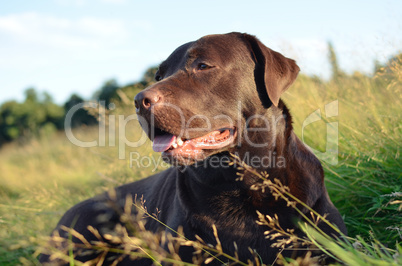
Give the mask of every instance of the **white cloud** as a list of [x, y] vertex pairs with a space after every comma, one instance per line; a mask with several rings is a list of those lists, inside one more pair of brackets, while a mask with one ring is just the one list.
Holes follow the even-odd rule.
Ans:
[[128, 1], [126, 0], [100, 0], [103, 2], [107, 3], [120, 4], [125, 3]]
[[90, 17], [86, 17], [74, 20], [43, 15], [32, 12], [30, 13], [14, 14], [0, 17], [0, 37], [15, 38], [20, 41], [47, 46], [56, 46], [60, 48], [82, 47], [96, 47], [101, 43], [112, 43], [117, 40], [123, 41], [127, 37], [129, 32], [126, 28], [124, 22], [116, 19], [102, 19]]
[[328, 77], [329, 70], [329, 66], [327, 58], [328, 49], [327, 46], [327, 42], [323, 39], [311, 37], [312, 38], [290, 38], [276, 37], [274, 38], [261, 38], [261, 41], [274, 50], [279, 52], [286, 56], [295, 60], [301, 69], [301, 73], [308, 74], [316, 74], [324, 77]]
[[64, 6], [83, 6], [89, 1], [87, 0], [55, 0], [56, 3]]
[[127, 0], [53, 0], [58, 4], [64, 6], [72, 6], [81, 7], [90, 4], [102, 3], [109, 4], [123, 4], [127, 3]]

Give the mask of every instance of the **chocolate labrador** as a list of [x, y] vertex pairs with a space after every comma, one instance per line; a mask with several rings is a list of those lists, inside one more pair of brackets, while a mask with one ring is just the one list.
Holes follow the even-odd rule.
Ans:
[[[318, 224], [321, 230], [332, 236], [340, 236], [339, 232], [346, 234], [346, 229], [341, 216], [331, 201], [324, 185], [323, 169], [318, 159], [298, 138], [293, 132], [291, 115], [279, 96], [296, 80], [299, 68], [294, 61], [268, 48], [253, 36], [239, 32], [220, 35], [210, 35], [178, 47], [159, 67], [155, 77], [156, 83], [139, 93], [135, 98], [135, 107], [141, 126], [153, 143], [153, 149], [160, 153], [164, 160], [172, 164], [171, 168], [142, 180], [116, 188], [113, 208], [108, 202], [112, 199], [106, 194], [87, 200], [71, 208], [61, 219], [55, 230], [56, 234], [77, 244], [99, 240], [88, 226], [95, 228], [99, 234], [113, 231], [116, 225], [125, 225], [120, 217], [128, 196], [142, 199], [145, 208], [151, 213], [158, 212], [158, 220], [148, 218], [145, 225], [146, 230], [158, 233], [181, 229], [187, 239], [194, 240], [199, 237], [207, 244], [216, 245], [218, 236], [223, 252], [244, 262], [253, 261], [257, 257], [259, 262], [267, 264], [274, 263], [280, 253], [285, 257], [300, 256], [291, 248], [282, 249], [273, 244], [278, 240], [263, 233], [273, 229], [268, 226], [257, 222], [259, 215], [275, 217], [283, 229], [294, 229], [294, 235], [303, 236], [302, 230], [298, 229], [296, 222], [312, 216], [309, 207], [326, 218], [340, 230], [335, 230], [323, 222]], [[289, 192], [300, 200], [297, 205], [299, 212], [283, 198], [274, 193], [273, 189], [264, 186], [268, 180], [288, 188]], [[83, 247], [70, 250], [77, 261], [88, 261], [100, 256], [97, 252], [90, 252]], [[131, 265], [152, 265], [152, 261], [123, 255], [115, 262]], [[193, 247], [183, 246], [177, 249], [182, 261], [193, 262]], [[196, 263], [224, 264], [232, 261], [226, 256], [216, 254], [216, 259]], [[110, 263], [118, 257], [118, 253], [102, 254], [102, 261]], [[65, 232], [64, 227], [71, 227], [83, 237]], [[50, 256], [42, 255], [40, 261], [45, 262], [50, 261]], [[265, 180], [255, 173], [264, 173]], [[246, 164], [256, 171], [247, 170]], [[110, 239], [102, 239], [112, 245]], [[136, 213], [136, 206], [131, 212]]]

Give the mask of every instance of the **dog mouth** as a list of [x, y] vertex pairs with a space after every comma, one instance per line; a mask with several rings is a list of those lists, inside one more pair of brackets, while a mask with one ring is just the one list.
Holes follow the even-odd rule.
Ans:
[[181, 156], [187, 158], [194, 158], [208, 150], [210, 151], [217, 150], [221, 149], [233, 143], [236, 137], [237, 133], [236, 128], [232, 127], [227, 128], [222, 128], [208, 133], [200, 137], [189, 139], [184, 139], [180, 137], [167, 132], [163, 131], [159, 129], [155, 130], [155, 135], [153, 139], [153, 150], [156, 152], [161, 152], [163, 156]]

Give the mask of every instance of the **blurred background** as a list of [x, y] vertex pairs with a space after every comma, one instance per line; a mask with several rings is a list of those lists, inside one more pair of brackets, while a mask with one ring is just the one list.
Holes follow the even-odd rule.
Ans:
[[[400, 147], [402, 132], [401, 124], [402, 76], [402, 1], [393, 0], [377, 1], [242, 1], [232, 0], [191, 2], [186, 1], [72, 0], [15, 1], [3, 1], [0, 6], [0, 265], [36, 264], [36, 254], [63, 213], [75, 203], [122, 184], [140, 179], [167, 167], [156, 163], [160, 156], [151, 150], [149, 141], [140, 147], [128, 147], [126, 142], [138, 140], [142, 133], [135, 120], [119, 126], [119, 117], [127, 118], [134, 113], [133, 96], [152, 83], [156, 68], [177, 46], [209, 34], [237, 31], [255, 35], [267, 46], [297, 61], [301, 71], [297, 81], [283, 96], [293, 115], [294, 131], [301, 137], [303, 120], [316, 110], [322, 110], [322, 119], [304, 128], [304, 142], [318, 152], [325, 152], [328, 122], [339, 124], [338, 165], [329, 165], [323, 161], [327, 185], [331, 198], [344, 217], [350, 236], [367, 248], [372, 243], [387, 246], [387, 255], [375, 248], [354, 255], [361, 259], [368, 254], [379, 261], [395, 262], [399, 255], [397, 243], [402, 241], [402, 196]], [[75, 104], [93, 101], [97, 108], [81, 108], [71, 119], [72, 134], [81, 141], [97, 141], [96, 146], [84, 148], [73, 144], [66, 136], [64, 123], [68, 112]], [[335, 101], [339, 101], [339, 114], [335, 117], [325, 118], [324, 105]], [[148, 165], [139, 165], [130, 160], [132, 151], [156, 160]]]
[[23, 100], [25, 89], [32, 87], [41, 92], [47, 91], [59, 105], [64, 103], [72, 93], [76, 93], [87, 99], [109, 79], [115, 79], [118, 84], [123, 85], [139, 81], [147, 68], [157, 65], [181, 44], [198, 39], [204, 35], [236, 31], [249, 33], [257, 36], [269, 47], [297, 60], [301, 68], [301, 73], [328, 78], [330, 74], [330, 66], [326, 59], [328, 42], [332, 43], [338, 54], [339, 64], [348, 74], [358, 70], [364, 73], [372, 73], [376, 60], [383, 63], [400, 50], [402, 42], [402, 1], [348, 1], [344, 0], [335, 2], [313, 1], [208, 1], [193, 4], [181, 1], [76, 0], [61, 0], [29, 1], [16, 0], [2, 3], [0, 10], [0, 78], [2, 82], [0, 89], [0, 102], [14, 99]]

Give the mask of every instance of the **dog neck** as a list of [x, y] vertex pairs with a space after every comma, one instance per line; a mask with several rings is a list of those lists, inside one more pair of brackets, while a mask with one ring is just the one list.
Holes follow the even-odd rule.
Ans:
[[[265, 111], [265, 130], [254, 130], [255, 128], [264, 129], [259, 121], [251, 121], [248, 128], [244, 132], [242, 142], [233, 151], [216, 154], [208, 158], [200, 164], [189, 166], [182, 172], [199, 184], [210, 188], [221, 186], [232, 189], [244, 189], [252, 199], [254, 205], [262, 206], [266, 203], [272, 202], [271, 190], [253, 190], [252, 187], [263, 182], [261, 176], [254, 173], [267, 173], [266, 177], [272, 181], [277, 178], [284, 186], [289, 187], [291, 193], [311, 207], [320, 195], [315, 195], [310, 191], [322, 191], [322, 189], [314, 189], [318, 186], [323, 187], [323, 171], [319, 160], [305, 146], [293, 132], [291, 116], [286, 106], [281, 101], [278, 107], [273, 106]], [[252, 172], [245, 169], [244, 164], [250, 166], [253, 170]]]

